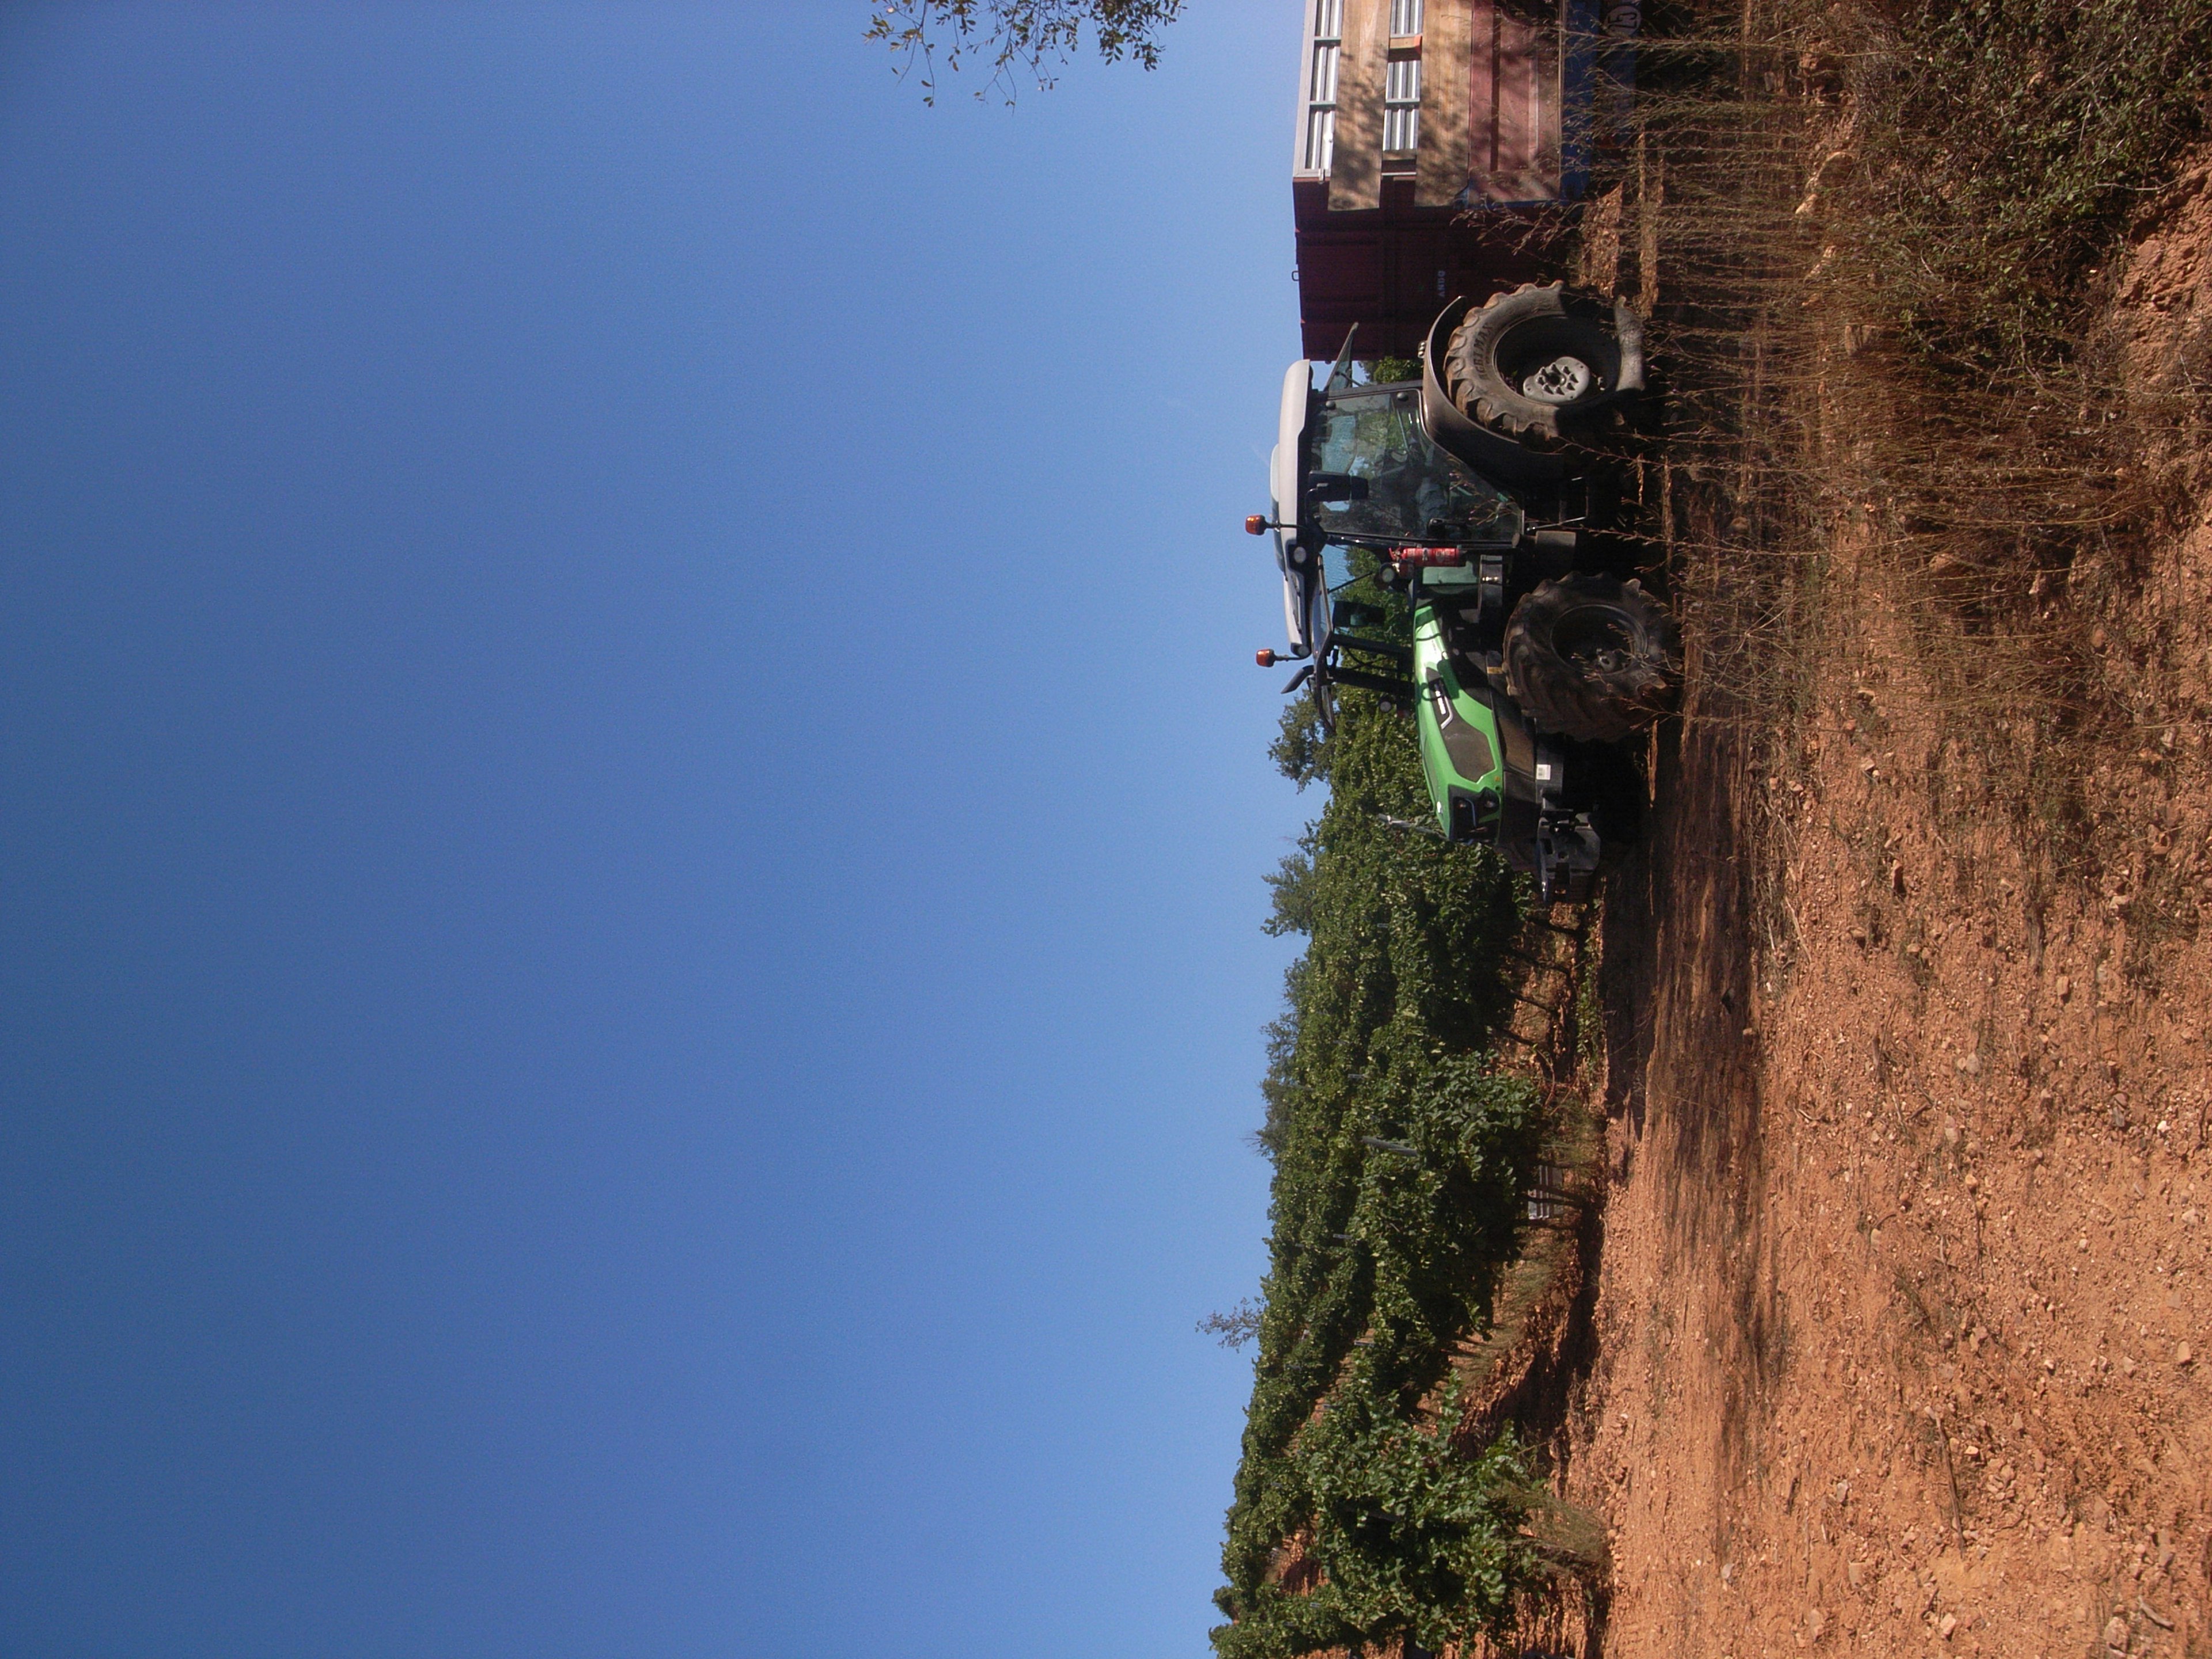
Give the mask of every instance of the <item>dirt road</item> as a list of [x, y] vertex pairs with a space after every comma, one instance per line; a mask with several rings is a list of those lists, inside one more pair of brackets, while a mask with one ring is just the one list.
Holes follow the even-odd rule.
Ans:
[[[1568, 1493], [1609, 1522], [1613, 1590], [1595, 1649], [1609, 1656], [1959, 1652], [2015, 1656], [2212, 1653], [2212, 501], [2204, 501], [2127, 580], [2093, 640], [2112, 715], [2103, 742], [2083, 750], [2090, 860], [2066, 852], [2003, 784], [2044, 732], [1965, 721], [1924, 673], [1892, 566], [1837, 540], [1829, 614], [1804, 716], [1765, 762], [1747, 760], [1737, 708], [1705, 694], [1656, 756], [1657, 810], [1646, 848], [1611, 884], [1603, 927], [1611, 1159], [1589, 1370], [1560, 1443]], [[2113, 288], [2113, 322], [2148, 377], [2200, 359], [2212, 320], [2212, 197], [2198, 184], [2141, 234]]]

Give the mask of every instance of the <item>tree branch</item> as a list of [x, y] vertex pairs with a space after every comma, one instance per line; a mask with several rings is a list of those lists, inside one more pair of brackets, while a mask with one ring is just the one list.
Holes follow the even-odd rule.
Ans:
[[925, 104], [934, 104], [939, 57], [947, 73], [957, 73], [964, 60], [981, 59], [989, 64], [992, 76], [975, 94], [979, 100], [995, 88], [1012, 106], [1020, 82], [1031, 79], [1041, 91], [1055, 85], [1058, 70], [1079, 50], [1086, 27], [1102, 58], [1109, 63], [1129, 58], [1150, 71], [1158, 63], [1158, 32], [1179, 15], [1184, 0], [876, 0], [866, 38], [883, 42], [900, 61], [896, 71], [902, 79], [919, 68]]

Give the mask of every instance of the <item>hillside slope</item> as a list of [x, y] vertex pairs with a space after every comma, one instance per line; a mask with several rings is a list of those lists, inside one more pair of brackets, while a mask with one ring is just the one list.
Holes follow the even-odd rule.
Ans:
[[[1606, 1515], [1613, 1542], [1611, 1612], [1590, 1646], [1607, 1654], [2212, 1652], [2212, 512], [2199, 425], [2160, 414], [2131, 465], [2156, 476], [2169, 508], [2140, 552], [2066, 576], [2084, 638], [2069, 726], [1972, 702], [1930, 644], [1928, 575], [1847, 512], [1827, 527], [1818, 626], [1805, 642], [1800, 712], [1768, 750], [1740, 741], [1743, 709], [1708, 683], [1657, 755], [1653, 836], [1608, 895], [1604, 934], [1612, 1169], [1595, 1318], [1597, 1352], [1558, 1448], [1568, 1493]], [[2202, 164], [2134, 224], [2124, 264], [2105, 274], [2100, 337], [2124, 389], [2197, 404], [2212, 341], [2212, 194]]]

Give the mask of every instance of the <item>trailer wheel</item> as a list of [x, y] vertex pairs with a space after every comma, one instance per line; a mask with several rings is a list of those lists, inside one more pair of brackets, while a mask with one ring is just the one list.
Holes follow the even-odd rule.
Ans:
[[1668, 614], [1634, 580], [1625, 583], [1585, 574], [1573, 574], [1542, 584], [1520, 601], [1508, 623], [1503, 646], [1508, 690], [1534, 726], [1570, 738], [1595, 742], [1614, 742], [1658, 718], [1671, 705], [1680, 672], [1680, 638]]
[[1477, 424], [1532, 448], [1550, 449], [1562, 443], [1583, 417], [1643, 386], [1642, 325], [1626, 307], [1556, 284], [1528, 285], [1496, 297], [1465, 317], [1451, 336], [1445, 364], [1449, 389], [1462, 410]]

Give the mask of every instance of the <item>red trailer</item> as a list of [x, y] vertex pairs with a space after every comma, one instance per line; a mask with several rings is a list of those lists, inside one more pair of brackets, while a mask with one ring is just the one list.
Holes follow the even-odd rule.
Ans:
[[1411, 356], [1445, 301], [1556, 273], [1558, 242], [1571, 225], [1610, 112], [1625, 106], [1640, 15], [1638, 5], [1583, 0], [1307, 0], [1293, 194], [1304, 352], [1310, 359], [1334, 359], [1355, 323], [1360, 356]]

